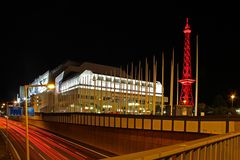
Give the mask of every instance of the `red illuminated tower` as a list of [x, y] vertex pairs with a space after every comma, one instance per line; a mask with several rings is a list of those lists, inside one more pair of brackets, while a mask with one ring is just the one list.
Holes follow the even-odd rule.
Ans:
[[190, 35], [191, 31], [190, 26], [188, 23], [188, 17], [186, 20], [186, 23], [184, 31], [183, 31], [185, 35], [184, 48], [184, 55], [183, 70], [182, 79], [178, 81], [182, 84], [182, 85], [180, 97], [180, 101], [179, 103], [180, 105], [184, 105], [193, 106], [194, 104], [193, 100], [192, 87], [192, 83], [196, 82], [195, 81], [193, 78], [192, 80], [191, 58], [190, 43]]

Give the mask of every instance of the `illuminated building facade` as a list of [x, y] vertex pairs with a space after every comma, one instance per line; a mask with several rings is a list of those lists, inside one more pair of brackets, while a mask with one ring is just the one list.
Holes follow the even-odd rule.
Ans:
[[[49, 70], [32, 83], [35, 84], [45, 84], [51, 81], [50, 79], [55, 79], [55, 85], [56, 87], [54, 92], [39, 88], [40, 89], [31, 90], [29, 94], [34, 94], [39, 96], [41, 100], [41, 104], [39, 106], [38, 111], [45, 112], [81, 112], [104, 113], [112, 113], [143, 114], [151, 114], [153, 110], [153, 100], [155, 96], [156, 113], [160, 112], [160, 108], [162, 92], [162, 87], [160, 82], [156, 81], [156, 83], [141, 80], [142, 76], [135, 74], [135, 78], [119, 68], [85, 62], [80, 65], [69, 65], [54, 72]], [[169, 98], [165, 97], [163, 101], [167, 102]], [[54, 73], [59, 73], [54, 75]], [[156, 89], [154, 93], [154, 88]]]

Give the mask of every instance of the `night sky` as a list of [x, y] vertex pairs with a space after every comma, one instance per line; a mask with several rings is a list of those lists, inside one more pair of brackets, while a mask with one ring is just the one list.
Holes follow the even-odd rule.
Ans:
[[[161, 81], [161, 54], [163, 50], [165, 54], [166, 79], [165, 84], [169, 85], [171, 52], [172, 48], [175, 48], [175, 60], [182, 69], [184, 37], [183, 31], [186, 17], [189, 17], [189, 23], [192, 29], [191, 40], [193, 79], [195, 76], [195, 51], [196, 35], [199, 35], [199, 102], [210, 103], [216, 94], [228, 95], [234, 91], [239, 92], [240, 87], [239, 64], [240, 25], [238, 23], [239, 19], [235, 14], [221, 15], [221, 10], [212, 12], [210, 15], [199, 14], [199, 16], [192, 14], [193, 9], [180, 8], [176, 5], [166, 7], [162, 5], [158, 7], [154, 6], [144, 8], [144, 5], [139, 8], [128, 8], [120, 7], [107, 10], [103, 8], [91, 7], [86, 8], [80, 5], [79, 8], [71, 4], [58, 2], [46, 5], [39, 5], [33, 4], [33, 6], [12, 11], [7, 13], [7, 38], [6, 42], [7, 49], [7, 53], [1, 53], [1, 85], [0, 100], [13, 100], [16, 96], [20, 85], [28, 84], [49, 69], [52, 69], [67, 60], [86, 61], [115, 66], [125, 66], [133, 61], [136, 65], [140, 59], [143, 63], [146, 56], [151, 61], [154, 54], [158, 60], [159, 65], [158, 80]], [[169, 86], [166, 85], [166, 93], [169, 94]], [[182, 73], [180, 70], [180, 78]]]

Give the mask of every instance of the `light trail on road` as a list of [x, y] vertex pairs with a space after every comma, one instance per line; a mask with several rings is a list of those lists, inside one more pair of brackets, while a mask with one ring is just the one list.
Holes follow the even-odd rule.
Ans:
[[[104, 154], [76, 143], [72, 142], [47, 131], [33, 126], [29, 126], [29, 137], [30, 159], [37, 160], [91, 160], [100, 159], [108, 157], [108, 156]], [[6, 129], [6, 119], [1, 117], [0, 118], [0, 126], [11, 141], [18, 152], [21, 159], [26, 159], [25, 127], [22, 123], [10, 120], [8, 120], [8, 126]]]

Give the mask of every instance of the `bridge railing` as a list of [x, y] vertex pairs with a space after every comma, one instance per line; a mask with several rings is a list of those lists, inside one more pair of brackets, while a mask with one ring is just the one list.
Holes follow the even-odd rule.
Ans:
[[133, 115], [111, 114], [105, 114], [83, 113], [43, 113], [40, 117], [45, 121], [49, 121], [63, 123], [69, 123], [74, 124], [95, 126], [104, 127], [122, 128], [133, 129], [151, 130], [160, 131], [165, 131], [188, 132], [199, 133], [216, 134], [222, 134], [236, 131], [240, 131], [240, 116], [236, 117], [230, 116], [213, 116], [195, 117], [175, 116], [177, 117], [164, 116], [142, 115]]
[[213, 136], [183, 143], [154, 149], [141, 152], [134, 153], [105, 159], [103, 160], [239, 160], [240, 158], [240, 132], [233, 132], [235, 133], [230, 133]]

